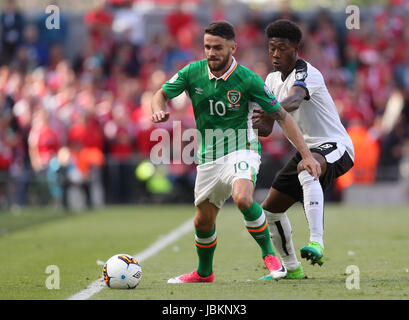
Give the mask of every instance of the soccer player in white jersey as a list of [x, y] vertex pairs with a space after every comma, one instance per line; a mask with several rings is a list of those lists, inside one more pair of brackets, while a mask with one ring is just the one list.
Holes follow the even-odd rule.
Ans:
[[[310, 235], [309, 243], [301, 249], [301, 257], [321, 266], [325, 260], [323, 255], [324, 247], [323, 235], [324, 229], [324, 198], [323, 193], [334, 181], [338, 177], [344, 174], [353, 166], [354, 156], [354, 150], [352, 142], [341, 122], [334, 103], [326, 87], [322, 74], [317, 69], [307, 62], [299, 58], [298, 52], [302, 34], [298, 26], [291, 21], [282, 19], [269, 24], [266, 29], [266, 35], [268, 39], [269, 54], [274, 71], [267, 76], [265, 83], [277, 98], [284, 109], [292, 115], [301, 130], [306, 143], [314, 157], [321, 164], [321, 172], [320, 179], [316, 180], [305, 170], [303, 162], [298, 153], [277, 173], [267, 196], [262, 205], [267, 216], [272, 240], [275, 247], [280, 255], [287, 270], [287, 278], [305, 278], [301, 263], [297, 260], [292, 240], [292, 230], [286, 212], [295, 202], [302, 202], [309, 227]], [[260, 137], [270, 135], [274, 123], [273, 119], [263, 111], [255, 112], [253, 117], [254, 127], [258, 129]], [[270, 275], [260, 279], [271, 279]]]
[[[314, 159], [293, 119], [278, 103], [261, 78], [252, 71], [239, 64], [233, 57], [237, 47], [233, 25], [225, 21], [217, 21], [206, 27], [204, 35], [204, 48], [206, 59], [190, 63], [180, 70], [155, 93], [152, 102], [152, 121], [156, 123], [167, 121], [170, 115], [166, 110], [166, 101], [186, 91], [192, 101], [197, 131], [204, 138], [198, 145], [199, 149], [197, 153], [199, 160], [195, 185], [195, 202], [196, 212], [194, 221], [195, 231], [195, 245], [199, 260], [197, 269], [192, 272], [169, 279], [168, 283], [213, 282], [214, 278], [213, 267], [213, 257], [217, 243], [216, 216], [226, 200], [232, 195], [235, 204], [242, 213], [245, 221], [246, 228], [260, 247], [264, 262], [272, 277], [276, 279], [285, 277], [286, 271], [273, 251], [266, 217], [261, 207], [253, 198], [255, 180], [260, 162], [258, 139], [253, 131], [251, 118], [255, 102], [276, 120], [302, 155], [303, 160], [310, 173], [318, 179], [321, 170], [318, 162]], [[215, 139], [206, 140], [206, 135], [208, 131], [226, 133]]]

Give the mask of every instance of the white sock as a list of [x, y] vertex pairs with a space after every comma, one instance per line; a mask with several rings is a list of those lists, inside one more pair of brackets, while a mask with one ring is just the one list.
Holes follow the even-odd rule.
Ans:
[[314, 180], [314, 178], [305, 170], [298, 174], [298, 178], [303, 189], [304, 203], [304, 207], [310, 231], [310, 241], [314, 241], [319, 243], [324, 248], [323, 239], [324, 224], [323, 219], [323, 210], [324, 200], [323, 191], [319, 180]]
[[297, 268], [299, 264], [295, 252], [292, 239], [292, 230], [291, 225], [286, 213], [272, 213], [266, 210], [264, 210], [267, 217], [270, 232], [270, 236], [272, 240], [274, 246], [276, 250], [279, 254], [285, 267], [291, 270]]

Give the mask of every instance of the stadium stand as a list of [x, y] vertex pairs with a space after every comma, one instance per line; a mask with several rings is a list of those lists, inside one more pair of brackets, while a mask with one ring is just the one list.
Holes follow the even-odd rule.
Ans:
[[[287, 6], [271, 10], [215, 1], [145, 1], [117, 0], [92, 2], [92, 6], [61, 10], [61, 28], [52, 32], [43, 26], [47, 15], [42, 11], [36, 13], [31, 10], [32, 2], [7, 0], [1, 9], [0, 97], [0, 208], [52, 203], [67, 207], [72, 203], [63, 196], [71, 185], [85, 191], [88, 205], [96, 207], [108, 203], [130, 203], [150, 201], [191, 201], [195, 167], [175, 164], [158, 168], [151, 176], [172, 185], [173, 193], [135, 175], [135, 170], [148, 156], [154, 144], [149, 138], [155, 127], [150, 120], [150, 100], [153, 92], [177, 70], [192, 60], [203, 58], [202, 27], [213, 19], [229, 19], [236, 25], [238, 48], [236, 59], [265, 78], [270, 69], [264, 32], [265, 26], [274, 19], [285, 17], [298, 22], [303, 31], [302, 56], [321, 71], [344, 124], [353, 138], [358, 156], [353, 170], [339, 181], [328, 197], [333, 200], [341, 200], [344, 189], [357, 184], [370, 184], [408, 179], [409, 89], [409, 3], [405, 1], [390, 1], [384, 6], [367, 5], [361, 11], [360, 30], [348, 30], [345, 26], [346, 12], [319, 8], [303, 12], [293, 10]], [[258, 188], [268, 188], [272, 176], [293, 151], [276, 126], [271, 136], [262, 140], [264, 152], [258, 183]], [[175, 101], [170, 105], [174, 118], [183, 119], [185, 129], [195, 127], [190, 103]], [[170, 124], [159, 127], [172, 131]]]

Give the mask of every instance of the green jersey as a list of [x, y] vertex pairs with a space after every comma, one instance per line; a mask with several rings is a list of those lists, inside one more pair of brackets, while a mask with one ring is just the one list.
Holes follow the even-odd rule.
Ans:
[[209, 70], [206, 59], [188, 64], [169, 80], [162, 87], [170, 100], [185, 91], [191, 99], [198, 133], [198, 155], [199, 164], [215, 160], [231, 152], [244, 149], [253, 149], [260, 153], [260, 146], [256, 135], [252, 127], [252, 116], [254, 107], [258, 106], [268, 113], [272, 113], [281, 106], [260, 77], [247, 68], [239, 64], [233, 59], [233, 63], [223, 76], [216, 78]]

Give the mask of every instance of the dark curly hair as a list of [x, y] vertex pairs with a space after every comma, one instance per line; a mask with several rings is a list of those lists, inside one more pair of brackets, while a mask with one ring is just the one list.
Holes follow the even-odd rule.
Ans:
[[270, 23], [266, 28], [265, 33], [269, 39], [274, 37], [288, 39], [291, 43], [299, 44], [302, 38], [302, 34], [301, 30], [297, 24], [289, 20], [284, 19], [280, 19]]

